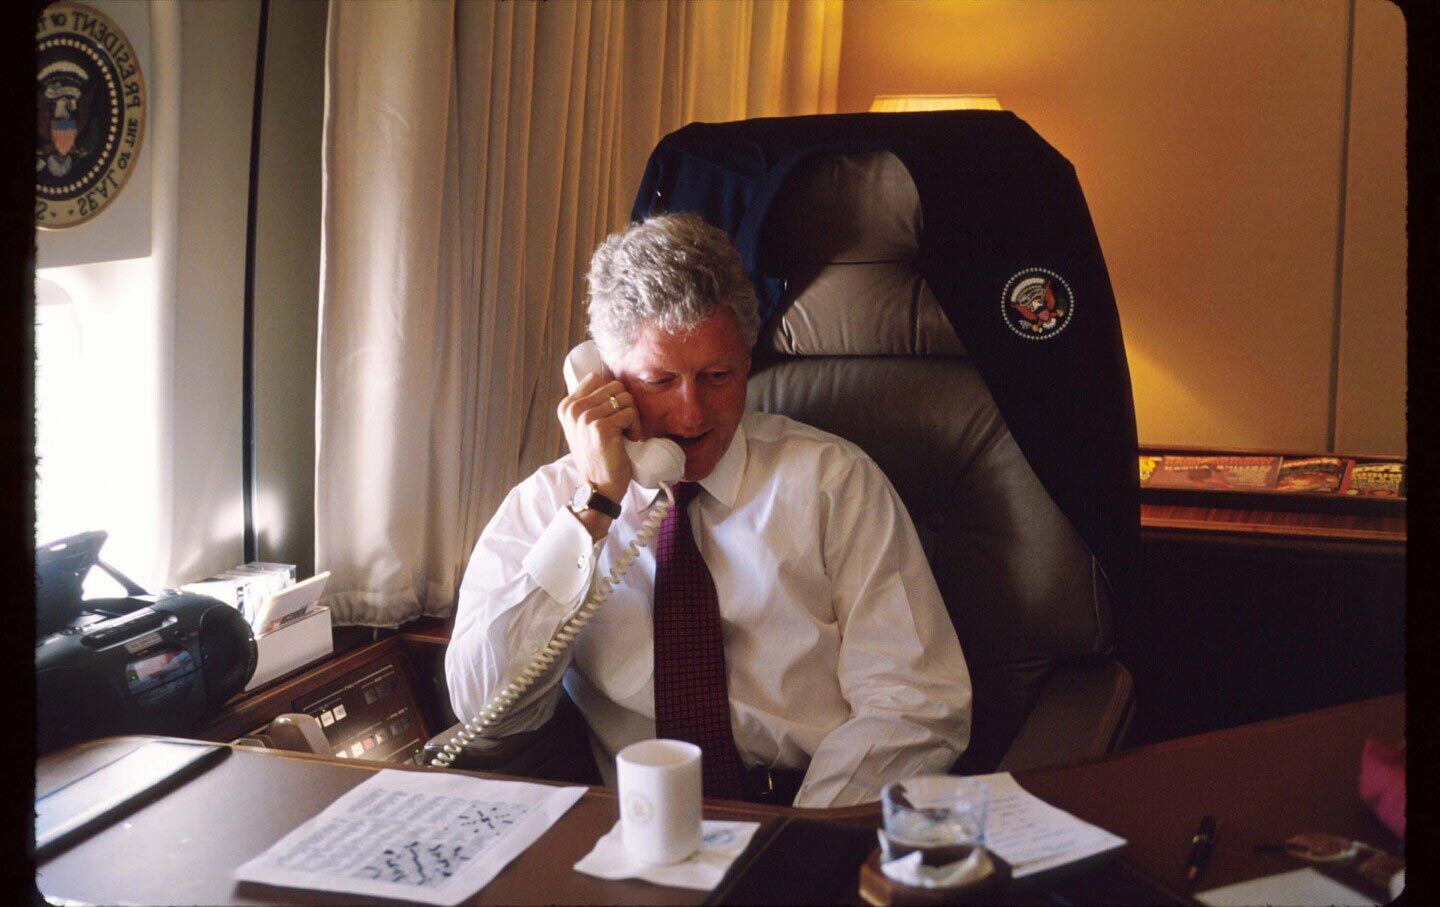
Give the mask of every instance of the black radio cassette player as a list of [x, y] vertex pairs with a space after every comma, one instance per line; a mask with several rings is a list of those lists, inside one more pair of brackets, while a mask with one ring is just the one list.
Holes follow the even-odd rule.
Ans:
[[[88, 739], [116, 734], [137, 733], [186, 736], [207, 716], [244, 687], [254, 672], [258, 652], [250, 626], [234, 607], [211, 597], [172, 590], [149, 595], [125, 581], [136, 592], [126, 597], [59, 602], [64, 625], [36, 637], [38, 745], [41, 753]], [[37, 579], [42, 590], [53, 593], [60, 587], [77, 591], [82, 576], [45, 577], [42, 550], [37, 552]], [[99, 541], [84, 539], [97, 554], [103, 532]], [[91, 555], [89, 562], [84, 571], [99, 560]], [[47, 615], [53, 628], [55, 613]]]

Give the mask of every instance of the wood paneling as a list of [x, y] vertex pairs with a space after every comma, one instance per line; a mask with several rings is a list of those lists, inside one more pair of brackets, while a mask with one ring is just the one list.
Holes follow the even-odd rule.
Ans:
[[1147, 507], [1142, 534], [1141, 594], [1120, 620], [1120, 659], [1135, 675], [1137, 710], [1130, 745], [1213, 730], [1405, 689], [1405, 532], [1403, 519], [1266, 512]]
[[1369, 542], [1376, 544], [1376, 553], [1391, 552], [1403, 558], [1407, 537], [1405, 518], [1344, 513], [1261, 511], [1236, 507], [1199, 507], [1153, 504], [1142, 504], [1142, 527], [1148, 539], [1181, 539], [1175, 532], [1194, 533], [1196, 538], [1219, 542], [1225, 537], [1232, 537], [1246, 544], [1259, 544], [1265, 539], [1306, 539], [1318, 544], [1326, 542], [1348, 543]]

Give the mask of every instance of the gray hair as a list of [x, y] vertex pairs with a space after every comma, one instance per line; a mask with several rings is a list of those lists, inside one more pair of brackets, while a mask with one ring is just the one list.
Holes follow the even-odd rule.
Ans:
[[646, 322], [667, 333], [685, 333], [725, 307], [734, 313], [746, 350], [754, 345], [760, 325], [755, 291], [738, 253], [726, 233], [692, 212], [652, 216], [608, 237], [594, 252], [587, 277], [589, 330], [607, 364], [615, 364], [635, 341]]

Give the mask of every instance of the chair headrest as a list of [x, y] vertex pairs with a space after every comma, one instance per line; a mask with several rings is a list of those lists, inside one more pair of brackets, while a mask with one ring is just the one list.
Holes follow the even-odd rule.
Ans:
[[773, 202], [762, 233], [762, 260], [767, 273], [784, 275], [787, 285], [779, 316], [772, 319], [760, 341], [760, 349], [791, 355], [965, 355], [963, 345], [915, 265], [923, 219], [918, 193], [907, 168], [893, 153], [883, 152], [817, 155], [798, 164]]

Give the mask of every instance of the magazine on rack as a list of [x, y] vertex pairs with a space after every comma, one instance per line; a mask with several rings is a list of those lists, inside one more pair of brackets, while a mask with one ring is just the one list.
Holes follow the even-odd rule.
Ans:
[[1396, 461], [1353, 463], [1341, 488], [1342, 493], [1356, 496], [1402, 498], [1406, 496], [1406, 463]]
[[1147, 482], [1143, 478], [1146, 465], [1142, 457], [1142, 486], [1154, 488], [1229, 490], [1275, 490], [1281, 461], [1281, 457], [1243, 456], [1167, 456], [1157, 457]]
[[1307, 493], [1334, 493], [1339, 491], [1347, 471], [1354, 464], [1352, 460], [1333, 457], [1310, 457], [1306, 458], [1285, 458], [1280, 465], [1276, 486], [1276, 491]]

